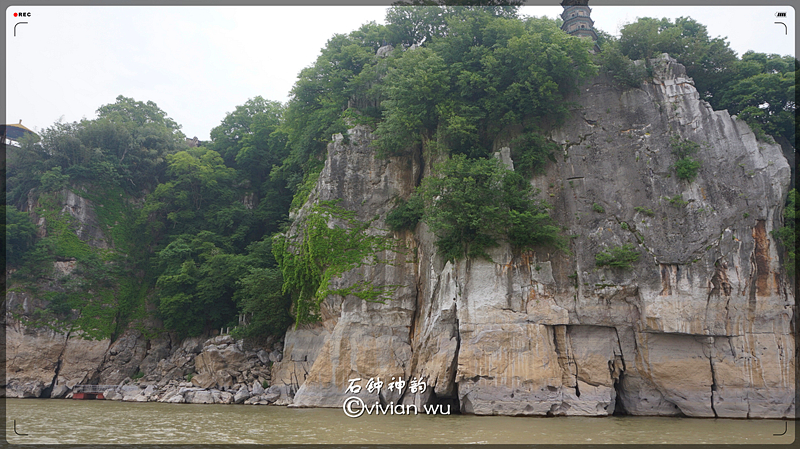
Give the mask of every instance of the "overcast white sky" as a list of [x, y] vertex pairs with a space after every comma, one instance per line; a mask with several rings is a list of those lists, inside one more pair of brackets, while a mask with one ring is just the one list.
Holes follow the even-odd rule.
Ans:
[[[312, 64], [328, 39], [336, 33], [347, 33], [370, 21], [384, 23], [385, 7], [338, 6], [172, 7], [106, 6], [13, 6], [6, 9], [6, 122], [15, 124], [21, 119], [24, 125], [35, 130], [47, 128], [60, 119], [68, 122], [96, 118], [96, 109], [122, 95], [141, 101], [152, 100], [182, 126], [185, 134], [207, 140], [211, 129], [238, 105], [255, 96], [285, 102], [300, 70]], [[712, 37], [726, 37], [739, 56], [750, 49], [760, 52], [795, 55], [795, 10], [791, 7], [686, 7], [653, 6], [649, 7], [594, 6], [592, 14], [596, 28], [617, 35], [622, 25], [642, 17], [672, 18], [689, 16], [706, 25]], [[548, 7], [526, 6], [521, 9], [523, 15], [554, 17], [562, 11], [561, 6]], [[783, 26], [775, 24], [777, 11], [787, 12], [788, 36]], [[30, 11], [31, 17], [14, 17], [13, 12]]]

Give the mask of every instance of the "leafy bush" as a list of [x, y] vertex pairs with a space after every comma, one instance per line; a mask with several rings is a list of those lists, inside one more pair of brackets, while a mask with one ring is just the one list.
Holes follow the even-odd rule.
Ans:
[[598, 213], [605, 213], [605, 209], [601, 205], [597, 203], [593, 203], [592, 208], [592, 210]]
[[267, 335], [280, 335], [284, 333], [292, 321], [291, 317], [288, 312], [291, 304], [291, 296], [282, 291], [283, 279], [280, 270], [276, 268], [266, 268], [248, 267], [248, 273], [236, 282], [238, 288], [234, 295], [234, 300], [239, 307], [242, 313], [250, 314], [252, 320], [243, 328], [237, 328], [234, 332], [234, 338], [253, 337]]
[[682, 139], [677, 136], [673, 136], [670, 141], [670, 145], [672, 148], [672, 153], [679, 158], [674, 165], [677, 177], [682, 180], [693, 181], [696, 176], [701, 165], [700, 161], [692, 158], [691, 156], [697, 153], [700, 148], [700, 145], [687, 139]]
[[561, 148], [557, 143], [547, 138], [538, 131], [527, 131], [511, 141], [511, 154], [516, 170], [522, 173], [529, 174], [538, 174], [543, 173], [548, 160], [555, 162], [555, 153]]
[[42, 191], [49, 192], [59, 191], [67, 187], [69, 180], [69, 176], [62, 173], [62, 170], [60, 166], [56, 166], [42, 175], [40, 181], [41, 183]]
[[6, 246], [6, 250], [5, 254], [1, 255], [9, 266], [20, 266], [23, 258], [34, 245], [36, 237], [36, 227], [31, 220], [28, 213], [18, 211], [12, 206], [4, 206], [5, 218], [0, 225], [4, 231]]
[[796, 230], [797, 208], [797, 201], [800, 195], [796, 189], [792, 189], [789, 193], [786, 207], [784, 210], [785, 226], [772, 231], [772, 235], [787, 249], [787, 257], [786, 266], [788, 273], [795, 274], [796, 264]]
[[600, 59], [602, 70], [609, 74], [615, 82], [622, 86], [631, 87], [638, 87], [647, 79], [649, 74], [647, 69], [644, 64], [636, 64], [629, 58], [620, 51], [619, 46], [616, 42], [611, 42], [604, 47], [600, 55]]
[[499, 240], [507, 240], [516, 250], [526, 250], [538, 245], [546, 245], [562, 249], [567, 245], [559, 234], [559, 230], [547, 212], [548, 205], [532, 199], [534, 192], [529, 183], [518, 173], [508, 170], [497, 159], [469, 159], [462, 155], [457, 155], [435, 167], [437, 176], [427, 177], [420, 186], [425, 205], [423, 218], [437, 237], [437, 247], [445, 260], [480, 257], [489, 258], [486, 250], [497, 245]]
[[678, 194], [672, 197], [665, 197], [670, 203], [672, 205], [676, 207], [683, 207], [687, 205], [688, 205], [688, 201], [683, 200], [682, 195], [683, 194]]
[[690, 157], [686, 157], [678, 160], [675, 164], [676, 174], [679, 179], [690, 181], [690, 182], [694, 180], [697, 175], [699, 169], [702, 164], [698, 161]]
[[395, 208], [387, 214], [386, 223], [392, 231], [413, 230], [421, 219], [424, 211], [424, 203], [421, 195], [417, 194], [412, 194], [407, 201], [400, 198], [395, 199], [396, 204]]
[[597, 266], [607, 266], [615, 268], [621, 268], [626, 269], [631, 268], [632, 264], [638, 261], [640, 254], [634, 247], [632, 244], [624, 244], [624, 245], [611, 248], [610, 250], [599, 253], [595, 256]]
[[637, 212], [638, 212], [642, 213], [648, 216], [654, 216], [654, 212], [650, 209], [642, 207], [638, 207], [638, 206], [633, 209]]
[[[565, 98], [571, 92], [575, 92], [580, 81], [597, 73], [588, 53], [591, 42], [574, 38], [560, 30], [554, 21], [543, 19], [523, 20], [494, 16], [484, 8], [459, 8], [446, 16], [439, 34], [414, 51], [398, 52], [386, 76], [382, 81], [385, 100], [380, 104], [384, 109], [382, 122], [377, 125], [375, 146], [383, 156], [405, 155], [411, 148], [433, 144], [444, 146], [452, 152], [475, 158], [490, 155], [493, 143], [507, 126], [520, 126], [530, 119], [559, 123], [570, 113]], [[536, 169], [553, 145], [534, 135], [524, 137], [514, 154], [524, 170]]]

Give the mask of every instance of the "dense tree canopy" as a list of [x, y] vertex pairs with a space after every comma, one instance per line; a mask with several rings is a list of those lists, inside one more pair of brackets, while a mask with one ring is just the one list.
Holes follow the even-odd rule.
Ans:
[[376, 131], [380, 138], [377, 145], [385, 154], [396, 155], [408, 150], [411, 144], [426, 144], [433, 142], [454, 152], [476, 157], [486, 156], [503, 130], [510, 126], [541, 122], [551, 125], [560, 122], [568, 112], [565, 95], [575, 90], [578, 82], [593, 74], [595, 68], [589, 59], [588, 42], [561, 32], [552, 20], [542, 19], [523, 20], [494, 15], [484, 10], [463, 8], [445, 15], [446, 30], [419, 49], [408, 51], [394, 59], [389, 72], [383, 82], [385, 96], [383, 118]]
[[701, 98], [707, 101], [716, 109], [725, 109], [748, 122], [760, 138], [766, 138], [765, 133], [777, 138], [785, 139], [785, 143], [794, 146], [796, 124], [795, 115], [795, 91], [798, 63], [794, 57], [748, 51], [739, 58], [722, 37], [710, 38], [705, 26], [690, 18], [682, 17], [672, 21], [668, 19], [641, 18], [623, 27], [617, 44], [621, 53], [631, 59], [647, 59], [663, 52], [668, 53], [686, 67], [688, 75], [692, 77]]

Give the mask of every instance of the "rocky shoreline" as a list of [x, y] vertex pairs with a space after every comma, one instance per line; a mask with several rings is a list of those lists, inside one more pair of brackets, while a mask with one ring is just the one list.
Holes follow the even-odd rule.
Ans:
[[[77, 367], [62, 357], [56, 365], [55, 373], [51, 385], [44, 379], [31, 378], [30, 374], [45, 367], [27, 365], [28, 376], [17, 376], [12, 372], [8, 373], [4, 396], [10, 398], [40, 398], [69, 399], [73, 397], [76, 385], [116, 385], [102, 390], [104, 399], [116, 401], [209, 404], [290, 405], [297, 386], [289, 384], [271, 385], [273, 364], [282, 361], [281, 342], [267, 340], [266, 347], [248, 348], [246, 340], [235, 340], [229, 335], [218, 336], [205, 340], [201, 338], [189, 338], [172, 348], [167, 338], [148, 340], [135, 332], [129, 332], [109, 346], [95, 370], [75, 373]], [[23, 360], [35, 365], [35, 361], [27, 357], [35, 356], [36, 346], [13, 344], [21, 338], [12, 329], [7, 328], [10, 332], [10, 359], [19, 362]], [[67, 339], [62, 355], [70, 345], [86, 345], [85, 341]], [[22, 335], [36, 333], [33, 329], [22, 328]]]
[[254, 382], [252, 386], [242, 385], [237, 388], [207, 389], [196, 387], [190, 382], [181, 382], [176, 384], [171, 383], [165, 387], [157, 387], [151, 384], [147, 386], [132, 384], [126, 384], [103, 391], [103, 395], [106, 400], [129, 402], [151, 402], [174, 403], [209, 404], [281, 405], [288, 405], [285, 401], [279, 402], [282, 395], [280, 386], [271, 386], [266, 389], [259, 382]]

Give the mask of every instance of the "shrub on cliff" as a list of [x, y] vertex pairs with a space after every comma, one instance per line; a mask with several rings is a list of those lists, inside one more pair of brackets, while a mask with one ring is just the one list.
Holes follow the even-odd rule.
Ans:
[[678, 159], [674, 165], [677, 177], [682, 180], [693, 181], [697, 175], [701, 162], [691, 157], [700, 149], [700, 145], [687, 139], [681, 139], [677, 136], [673, 136], [670, 141], [672, 149], [672, 153], [676, 155]]
[[786, 268], [790, 275], [796, 275], [796, 238], [797, 200], [800, 195], [796, 189], [792, 189], [789, 193], [786, 207], [784, 211], [785, 226], [772, 231], [773, 236], [783, 245], [787, 252]]
[[410, 196], [408, 200], [403, 200], [399, 198], [395, 200], [395, 208], [388, 213], [386, 219], [386, 223], [392, 231], [413, 230], [421, 219], [424, 212], [424, 204], [421, 196], [417, 193]]
[[610, 41], [604, 47], [599, 57], [602, 69], [618, 84], [625, 87], [638, 87], [647, 79], [648, 75], [647, 69], [643, 63], [637, 64], [621, 52], [617, 41]]
[[549, 246], [564, 249], [566, 244], [558, 229], [547, 212], [548, 205], [532, 198], [535, 193], [529, 183], [519, 174], [506, 168], [496, 159], [469, 159], [462, 155], [455, 155], [450, 159], [438, 165], [435, 170], [436, 175], [424, 179], [420, 189], [424, 204], [423, 219], [437, 237], [436, 246], [446, 260], [481, 257], [489, 258], [486, 250], [499, 244], [502, 239], [508, 241], [514, 249], [523, 251], [539, 245]]
[[607, 251], [602, 251], [595, 256], [597, 266], [606, 266], [614, 268], [630, 269], [633, 263], [637, 262], [640, 256], [639, 252], [635, 250], [632, 244], [625, 244], [621, 246], [616, 246]]

